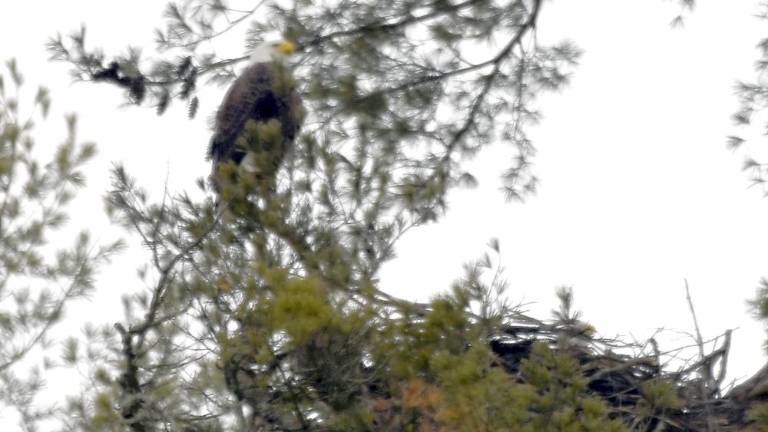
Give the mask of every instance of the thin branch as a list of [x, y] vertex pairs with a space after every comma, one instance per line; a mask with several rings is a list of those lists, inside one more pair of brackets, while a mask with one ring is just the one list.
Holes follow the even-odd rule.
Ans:
[[695, 310], [690, 293], [689, 285], [687, 279], [684, 279], [686, 295], [686, 298], [693, 321], [696, 334], [696, 340], [699, 350], [699, 354], [701, 358], [705, 358], [704, 348], [704, 344], [696, 314]]
[[316, 46], [335, 38], [352, 36], [368, 32], [379, 31], [390, 31], [417, 23], [435, 18], [439, 16], [465, 8], [485, 0], [467, 0], [446, 8], [437, 8], [433, 11], [419, 16], [411, 16], [395, 22], [386, 22], [376, 21], [352, 29], [335, 31], [327, 34], [318, 36], [303, 45], [301, 48]]
[[138, 334], [140, 339], [137, 345], [140, 348], [143, 344], [145, 337], [146, 331], [157, 324], [156, 320], [156, 316], [163, 298], [165, 290], [170, 279], [174, 268], [181, 259], [200, 246], [200, 245], [215, 228], [217, 221], [213, 221], [206, 231], [201, 234], [199, 238], [189, 244], [175, 255], [165, 266], [160, 269], [160, 278], [154, 290], [149, 309], [146, 314], [144, 322], [135, 326], [131, 326], [129, 332], [132, 334]]
[[[251, 16], [267, 1], [263, 0], [252, 9], [245, 11], [236, 11], [243, 15], [234, 20], [229, 21], [229, 24], [221, 30], [202, 36], [194, 40], [181, 44], [174, 44], [168, 43], [167, 46], [175, 48], [187, 48], [194, 47], [200, 44], [200, 43], [208, 41], [222, 35], [222, 34], [226, 33]], [[227, 10], [234, 11], [231, 8]]]

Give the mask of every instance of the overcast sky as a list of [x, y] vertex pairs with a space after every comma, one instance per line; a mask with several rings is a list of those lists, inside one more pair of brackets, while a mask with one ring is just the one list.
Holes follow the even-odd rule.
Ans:
[[[542, 319], [555, 306], [554, 291], [558, 285], [574, 286], [577, 306], [604, 336], [619, 334], [641, 338], [662, 327], [675, 331], [693, 331], [685, 298], [684, 279], [688, 278], [705, 338], [735, 327], [729, 377], [745, 378], [763, 364], [763, 328], [749, 315], [745, 301], [753, 296], [760, 277], [767, 276], [768, 203], [740, 171], [742, 156], [725, 149], [725, 137], [735, 132], [729, 118], [737, 106], [732, 89], [736, 78], [751, 78], [758, 38], [768, 35], [764, 23], [753, 18], [757, 1], [702, 2], [680, 30], [668, 26], [678, 10], [663, 0], [563, 0], [545, 3], [538, 35], [543, 43], [569, 37], [585, 52], [568, 89], [541, 99], [542, 121], [531, 133], [538, 150], [534, 171], [542, 180], [538, 194], [521, 204], [504, 202], [498, 176], [511, 158], [507, 148], [493, 148], [471, 163], [481, 187], [452, 193], [449, 212], [441, 223], [413, 230], [398, 244], [398, 257], [383, 270], [382, 285], [387, 291], [407, 298], [424, 299], [446, 288], [462, 273], [461, 265], [484, 254], [489, 238], [499, 238], [512, 302], [531, 302], [530, 311]], [[0, 7], [0, 59], [16, 57], [28, 83], [43, 83], [51, 88], [53, 97], [52, 119], [37, 131], [41, 145], [51, 149], [64, 135], [63, 112], [79, 113], [80, 137], [97, 143], [101, 153], [89, 168], [89, 189], [78, 201], [77, 226], [88, 225], [105, 241], [117, 235], [100, 212], [111, 162], [121, 161], [150, 190], [159, 194], [167, 178], [172, 190], [194, 189], [194, 179], [207, 175], [209, 164], [203, 159], [210, 132], [207, 121], [226, 89], [213, 87], [202, 92], [200, 116], [190, 122], [179, 106], [158, 119], [151, 108], [120, 107], [122, 95], [113, 87], [71, 83], [65, 65], [49, 63], [43, 45], [56, 31], [66, 33], [86, 23], [90, 42], [113, 53], [129, 44], [151, 47], [153, 28], [161, 23], [162, 1], [110, 2], [90, 0], [4, 2]], [[72, 310], [117, 310], [121, 289], [135, 276], [135, 255], [126, 255], [101, 278], [100, 291], [91, 301]]]

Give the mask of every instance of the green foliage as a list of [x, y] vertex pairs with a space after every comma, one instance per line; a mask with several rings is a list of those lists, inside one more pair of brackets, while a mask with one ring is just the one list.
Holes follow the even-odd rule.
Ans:
[[463, 284], [457, 284], [451, 294], [440, 296], [431, 302], [425, 315], [405, 315], [406, 319], [392, 321], [374, 340], [373, 363], [386, 365], [388, 383], [397, 390], [395, 399], [375, 399], [373, 413], [380, 430], [419, 430], [452, 431], [501, 430], [542, 431], [620, 431], [625, 429], [620, 422], [609, 419], [609, 411], [604, 401], [589, 395], [579, 364], [567, 355], [557, 353], [542, 343], [535, 345], [530, 359], [523, 362], [519, 381], [498, 365], [498, 359], [487, 344], [487, 329], [482, 320], [476, 320], [471, 312], [472, 306], [488, 298], [487, 288], [478, 296], [477, 276], [471, 267]]
[[121, 429], [115, 426], [120, 424], [119, 418], [117, 414], [113, 409], [114, 403], [108, 394], [100, 394], [95, 398], [94, 415], [92, 419], [91, 430], [108, 430], [117, 431]]
[[[76, 78], [112, 83], [125, 91], [129, 102], [153, 105], [161, 115], [177, 98], [186, 102], [191, 113], [197, 112], [200, 78], [227, 83], [234, 75], [233, 67], [248, 57], [220, 58], [214, 52], [219, 36], [247, 24], [246, 48], [279, 34], [296, 42], [301, 51], [290, 68], [277, 71], [274, 90], [281, 94], [295, 86], [303, 98], [308, 121], [290, 151], [285, 151], [279, 122], [247, 123], [236, 144], [248, 153], [245, 164], [221, 164], [211, 180], [217, 196], [198, 202], [183, 193], [152, 197], [120, 166], [115, 168], [106, 207], [114, 222], [137, 235], [150, 256], [139, 272], [140, 287], [124, 297], [125, 317], [112, 327], [89, 329], [85, 355], [74, 341], [65, 345], [65, 359], [87, 370], [95, 385], [68, 402], [66, 430], [201, 431], [237, 430], [420, 431], [629, 431], [622, 419], [632, 418], [636, 427], [657, 427], [659, 417], [679, 408], [674, 385], [662, 380], [647, 382], [630, 373], [635, 404], [612, 406], [593, 389], [594, 365], [586, 364], [595, 331], [574, 309], [571, 289], [558, 289], [560, 304], [552, 322], [514, 326], [521, 314], [504, 302], [503, 270], [488, 257], [467, 267], [465, 277], [426, 305], [397, 299], [378, 289], [380, 267], [394, 255], [395, 242], [409, 229], [441, 217], [450, 188], [475, 182], [462, 163], [495, 141], [510, 144], [512, 162], [501, 178], [508, 198], [521, 198], [535, 190], [537, 180], [530, 170], [535, 149], [526, 128], [540, 117], [535, 104], [540, 93], [563, 88], [581, 52], [569, 42], [544, 47], [534, 36], [544, 0], [368, 1], [349, 0], [255, 3], [253, 9], [234, 9], [222, 1], [184, 0], [167, 6], [167, 27], [157, 30], [158, 59], [145, 60], [135, 48], [113, 58], [86, 45], [84, 30], [50, 41], [53, 58], [71, 63]], [[502, 339], [522, 345], [518, 358], [509, 360], [493, 350], [491, 344]], [[81, 160], [66, 149], [55, 157], [56, 172], [67, 173]], [[21, 129], [8, 127], [5, 140], [19, 142]], [[43, 227], [31, 227], [27, 237], [40, 241]], [[640, 363], [659, 376], [657, 359]], [[0, 157], [0, 173], [13, 172], [13, 166]], [[29, 196], [40, 196], [41, 184], [29, 188]], [[534, 326], [543, 336], [524, 337]], [[599, 360], [616, 360], [607, 349]]]
[[768, 319], [768, 279], [762, 279], [754, 300], [750, 303], [757, 317], [763, 319]]
[[754, 422], [747, 431], [750, 432], [763, 432], [768, 431], [768, 404], [763, 403], [757, 404], [751, 408], [748, 414], [750, 421]]
[[306, 344], [312, 336], [316, 335], [329, 327], [333, 326], [334, 313], [319, 281], [310, 279], [288, 280], [283, 287], [276, 287], [276, 295], [274, 305], [270, 308], [273, 315], [274, 323], [277, 328], [285, 330], [293, 345], [298, 346]]
[[[86, 231], [78, 233], [69, 247], [54, 247], [50, 238], [58, 238], [56, 244], [63, 243], [62, 230], [68, 227], [68, 207], [85, 181], [81, 169], [95, 154], [95, 146], [89, 143], [79, 144], [76, 135], [76, 116], [66, 116], [66, 134], [62, 143], [54, 148], [37, 148], [33, 134], [36, 120], [49, 127], [46, 122], [51, 102], [48, 91], [40, 86], [30, 107], [20, 106], [20, 100], [24, 98], [23, 77], [14, 60], [6, 62], [7, 74], [0, 75], [0, 82], [5, 83], [4, 75], [10, 77], [11, 87], [0, 86], [0, 341], [0, 410], [15, 408], [25, 428], [34, 429], [38, 423], [53, 413], [47, 409], [42, 409], [34, 401], [44, 384], [42, 373], [33, 353], [39, 353], [50, 346], [49, 334], [51, 329], [63, 319], [67, 304], [93, 293], [95, 272], [122, 246], [119, 242], [103, 246], [94, 245]], [[75, 345], [69, 344], [65, 360], [75, 360]]]
[[628, 430], [618, 421], [609, 420], [607, 407], [601, 400], [588, 395], [586, 391], [586, 381], [583, 377], [578, 363], [567, 355], [559, 354], [540, 342], [534, 345], [530, 359], [523, 361], [522, 369], [524, 380], [534, 387], [536, 394], [528, 408], [535, 414], [531, 420], [531, 431], [619, 431]]
[[681, 407], [681, 402], [678, 397], [673, 383], [661, 380], [644, 383], [641, 388], [644, 401], [649, 411], [653, 413], [660, 412], [671, 409], [677, 409]]

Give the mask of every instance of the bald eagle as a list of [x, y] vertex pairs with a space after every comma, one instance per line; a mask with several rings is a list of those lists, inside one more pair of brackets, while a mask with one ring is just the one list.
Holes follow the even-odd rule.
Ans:
[[[220, 165], [231, 161], [251, 172], [256, 172], [257, 177], [265, 180], [272, 181], [285, 155], [292, 147], [301, 125], [304, 115], [301, 101], [297, 93], [286, 62], [287, 57], [295, 52], [295, 45], [290, 42], [264, 42], [254, 48], [248, 65], [232, 84], [225, 96], [216, 114], [213, 133], [208, 151], [208, 157], [213, 163], [211, 178], [215, 190], [220, 192], [219, 169]], [[264, 139], [257, 143], [259, 132], [270, 129], [274, 132], [279, 131], [281, 136], [276, 139]]]

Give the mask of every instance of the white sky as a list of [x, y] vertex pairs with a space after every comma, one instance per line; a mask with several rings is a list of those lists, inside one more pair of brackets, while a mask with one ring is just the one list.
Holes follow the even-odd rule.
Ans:
[[[759, 279], [768, 274], [766, 259], [768, 203], [740, 171], [742, 156], [725, 150], [725, 137], [736, 132], [729, 119], [737, 106], [732, 91], [735, 78], [751, 78], [757, 40], [766, 35], [764, 23], [753, 18], [757, 1], [702, 2], [680, 30], [668, 26], [677, 10], [664, 0], [563, 0], [545, 3], [538, 37], [544, 43], [568, 37], [586, 51], [568, 89], [542, 99], [543, 122], [531, 132], [538, 149], [535, 172], [542, 180], [540, 191], [523, 204], [504, 202], [498, 177], [510, 159], [506, 148], [495, 148], [482, 154], [471, 164], [482, 185], [476, 189], [453, 192], [449, 213], [439, 224], [415, 229], [398, 244], [398, 257], [382, 272], [383, 287], [395, 295], [422, 300], [445, 288], [462, 273], [461, 265], [484, 254], [489, 239], [499, 237], [512, 301], [534, 302], [531, 312], [542, 319], [555, 306], [554, 289], [562, 284], [574, 286], [577, 306], [603, 335], [647, 336], [658, 327], [692, 332], [682, 279], [689, 281], [705, 338], [736, 327], [730, 361], [730, 378], [746, 378], [764, 363], [762, 326], [749, 315], [745, 301], [753, 296]], [[88, 226], [106, 241], [118, 235], [102, 214], [101, 197], [107, 189], [110, 163], [121, 160], [146, 188], [159, 194], [167, 177], [173, 190], [194, 189], [194, 179], [207, 175], [209, 165], [203, 159], [210, 132], [205, 120], [218, 104], [225, 89], [213, 87], [202, 94], [200, 114], [191, 122], [179, 106], [158, 118], [150, 108], [119, 108], [121, 92], [107, 85], [71, 84], [65, 64], [50, 64], [42, 44], [58, 31], [67, 33], [86, 22], [90, 41], [112, 53], [128, 44], [151, 47], [153, 30], [159, 23], [163, 1], [109, 2], [92, 0], [38, 1], [0, 3], [0, 61], [15, 56], [29, 84], [43, 83], [53, 90], [52, 118], [37, 131], [40, 146], [51, 148], [64, 137], [63, 112], [77, 112], [80, 117], [80, 138], [97, 142], [100, 154], [88, 171], [90, 187], [78, 201], [75, 226]], [[73, 308], [73, 313], [109, 321], [120, 315], [93, 312], [119, 310], [119, 293], [136, 287], [134, 255], [127, 255], [108, 269], [92, 302]]]

